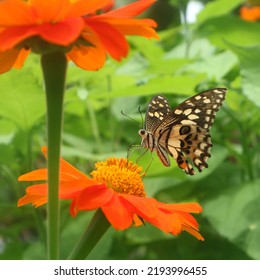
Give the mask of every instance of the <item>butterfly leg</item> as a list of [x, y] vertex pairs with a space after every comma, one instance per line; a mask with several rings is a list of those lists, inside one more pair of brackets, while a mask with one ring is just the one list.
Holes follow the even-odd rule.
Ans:
[[[127, 158], [129, 161], [129, 158], [133, 152], [138, 150], [144, 147], [137, 145], [139, 146], [131, 146], [129, 150], [128, 149]], [[136, 164], [138, 164], [140, 160], [149, 150], [147, 149], [145, 149], [144, 152], [143, 152], [138, 156], [136, 160], [135, 159]], [[154, 159], [153, 153], [151, 151], [151, 160], [144, 173], [145, 176], [152, 163]], [[135, 149], [132, 149], [132, 147], [135, 147]]]
[[[151, 151], [151, 159], [149, 164], [146, 169], [144, 173], [144, 175], [145, 177], [154, 159], [153, 153]], [[148, 151], [147, 149], [146, 151]]]
[[[141, 155], [140, 154], [136, 160], [136, 164], [138, 164], [141, 158], [147, 153], [148, 149], [145, 149], [144, 153], [143, 151]], [[141, 145], [140, 148], [142, 148]]]
[[127, 153], [127, 158], [129, 161], [130, 156], [134, 153], [133, 152], [138, 150], [143, 147], [139, 145], [130, 145], [128, 150]]

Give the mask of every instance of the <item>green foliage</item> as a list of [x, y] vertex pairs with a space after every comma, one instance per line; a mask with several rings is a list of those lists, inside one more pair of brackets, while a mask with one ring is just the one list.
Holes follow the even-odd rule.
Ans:
[[213, 1], [208, 3], [204, 9], [202, 10], [198, 16], [198, 21], [200, 24], [207, 20], [212, 19], [216, 17], [217, 18], [221, 16], [225, 16], [229, 13], [233, 13], [231, 12], [238, 6], [244, 2], [244, 0], [231, 0], [227, 1], [223, 0], [219, 0], [217, 1]]
[[241, 64], [242, 89], [245, 95], [253, 102], [259, 107], [260, 105], [260, 82], [258, 78], [259, 71], [256, 61], [260, 61], [260, 45], [246, 46], [241, 46], [227, 42], [226, 43], [230, 48], [238, 57]]
[[[163, 167], [156, 156], [152, 163], [144, 180], [148, 195], [153, 196], [162, 201], [171, 202], [198, 201], [203, 207], [203, 213], [197, 216], [205, 241], [201, 242], [184, 233], [177, 237], [170, 236], [149, 225], [124, 231], [109, 230], [88, 258], [95, 259], [260, 259], [260, 203], [260, 151], [259, 147], [260, 127], [260, 89], [259, 69], [260, 54], [260, 23], [246, 22], [239, 18], [238, 10], [241, 0], [220, 1], [208, 1], [194, 24], [165, 29], [160, 32], [161, 42], [151, 41], [141, 38], [130, 38], [131, 50], [129, 56], [120, 63], [108, 59], [106, 66], [98, 72], [86, 72], [69, 63], [65, 103], [64, 128], [62, 148], [63, 157], [82, 171], [88, 174], [93, 169], [95, 161], [105, 159], [110, 156], [126, 157], [130, 144], [141, 144], [137, 132], [142, 125], [142, 118], [138, 111], [138, 106], [145, 113], [147, 103], [153, 95], [160, 93], [167, 95], [173, 107], [188, 97], [200, 91], [219, 86], [228, 87], [228, 92], [224, 105], [218, 113], [211, 133], [213, 145], [209, 168], [200, 174], [196, 173], [193, 177], [184, 174], [173, 160], [170, 168]], [[22, 70], [14, 70], [0, 76], [0, 95], [2, 101], [0, 107], [0, 259], [45, 259], [45, 206], [35, 210], [29, 205], [17, 209], [16, 202], [24, 193], [25, 184], [17, 183], [18, 175], [46, 165], [39, 148], [46, 144], [45, 129], [45, 98], [38, 57], [31, 55]], [[67, 203], [62, 203], [61, 216], [62, 221], [61, 254], [62, 258], [66, 258], [80, 236], [92, 213], [82, 213], [74, 219], [69, 216]], [[150, 163], [151, 154], [147, 153], [139, 159], [145, 170]], [[142, 154], [143, 150], [136, 150], [130, 157], [134, 160]], [[180, 1], [172, 1], [176, 10]], [[121, 114], [121, 110], [132, 118], [130, 119]]]

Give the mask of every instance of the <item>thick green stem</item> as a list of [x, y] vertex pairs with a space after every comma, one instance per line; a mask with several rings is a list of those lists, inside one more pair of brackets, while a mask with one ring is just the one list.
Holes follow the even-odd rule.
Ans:
[[59, 52], [55, 52], [42, 55], [41, 61], [45, 84], [47, 107], [47, 130], [48, 158], [47, 162], [48, 174], [48, 195], [47, 238], [47, 245], [48, 259], [59, 259], [59, 200], [58, 196], [59, 188], [59, 167], [60, 151], [63, 116], [63, 102], [65, 86], [65, 82], [67, 63], [64, 53]]
[[110, 224], [107, 220], [102, 211], [100, 210], [101, 209], [97, 210], [87, 228], [73, 250], [68, 259], [73, 260], [81, 260], [86, 258], [101, 238], [105, 233], [110, 226]]

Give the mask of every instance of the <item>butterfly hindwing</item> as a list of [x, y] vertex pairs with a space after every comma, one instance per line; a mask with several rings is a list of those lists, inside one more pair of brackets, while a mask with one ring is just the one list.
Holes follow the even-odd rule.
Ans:
[[211, 138], [209, 132], [195, 125], [185, 126], [179, 124], [174, 126], [168, 127], [159, 137], [158, 146], [163, 146], [168, 152], [176, 161], [180, 168], [184, 169], [186, 173], [191, 175], [195, 173], [190, 162], [192, 162], [196, 168], [201, 172], [203, 168], [208, 167], [206, 162], [210, 156], [210, 149], [212, 146], [211, 142]]
[[[186, 100], [174, 109], [170, 110], [168, 102], [166, 98], [160, 95], [153, 98], [148, 105], [145, 123], [145, 128], [146, 136], [140, 134], [143, 139], [143, 145], [150, 149], [151, 151], [156, 150], [157, 154], [161, 161], [166, 166], [170, 166], [170, 161], [168, 155], [172, 156], [176, 161], [179, 167], [185, 170], [186, 174], [194, 175], [194, 170], [191, 163], [201, 172], [204, 168], [208, 167], [207, 160], [210, 156], [210, 148], [212, 147], [211, 138], [209, 131], [214, 121], [216, 114], [225, 98], [226, 88], [217, 88], [209, 90], [196, 95]], [[149, 138], [149, 146], [144, 138], [145, 137]]]

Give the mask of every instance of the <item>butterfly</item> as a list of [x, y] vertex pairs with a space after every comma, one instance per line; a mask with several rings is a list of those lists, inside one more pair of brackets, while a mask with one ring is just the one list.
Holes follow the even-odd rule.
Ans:
[[141, 146], [156, 152], [163, 165], [170, 166], [170, 160], [169, 156], [173, 157], [176, 161], [179, 167], [184, 170], [187, 174], [192, 175], [195, 173], [192, 164], [201, 172], [203, 169], [208, 167], [207, 160], [211, 157], [210, 150], [212, 146], [210, 131], [217, 112], [224, 101], [227, 90], [226, 88], [215, 88], [203, 92], [189, 98], [172, 110], [171, 110], [167, 99], [163, 95], [158, 95], [152, 98], [148, 105], [145, 117], [145, 127], [138, 132], [142, 139]]

